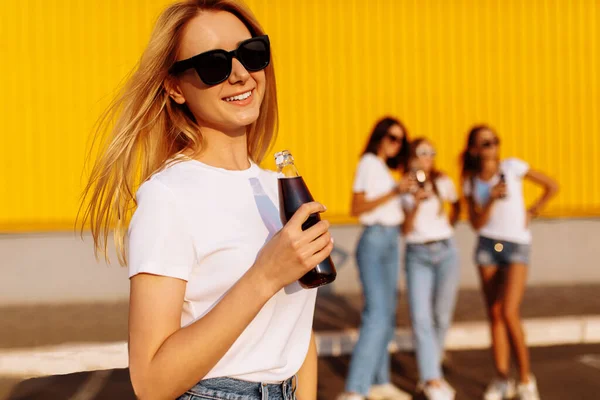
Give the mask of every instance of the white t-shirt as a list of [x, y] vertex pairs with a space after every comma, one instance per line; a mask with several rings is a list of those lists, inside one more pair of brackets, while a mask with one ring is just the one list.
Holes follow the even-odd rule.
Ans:
[[[178, 278], [187, 281], [184, 303], [181, 315], [181, 327], [189, 325], [209, 312], [253, 264], [260, 249], [282, 226], [279, 213], [277, 178], [276, 173], [263, 170], [254, 164], [245, 171], [230, 171], [209, 166], [197, 161], [189, 160], [174, 164], [155, 174], [139, 188], [137, 195], [138, 207], [131, 221], [129, 231], [129, 276], [146, 273]], [[269, 300], [224, 356], [204, 379], [226, 376], [256, 382], [285, 380], [298, 372], [307, 355], [311, 333], [317, 290], [304, 290], [297, 282], [283, 289]]]
[[[374, 154], [368, 153], [363, 155], [358, 165], [353, 186], [353, 193], [359, 193], [364, 192], [366, 201], [374, 200], [390, 192], [397, 184], [385, 162]], [[400, 225], [404, 220], [404, 215], [401, 206], [399, 195], [372, 210], [368, 212], [362, 213], [359, 217], [360, 222], [364, 225], [380, 225], [391, 226]]]
[[[447, 214], [443, 209], [439, 197], [431, 190], [430, 196], [426, 199], [422, 200], [414, 218], [413, 229], [406, 237], [406, 242], [416, 244], [439, 240], [450, 239], [453, 235], [453, 229], [449, 222]], [[438, 192], [443, 202], [455, 203], [458, 200], [455, 187], [451, 179], [447, 176], [440, 176], [435, 181]], [[404, 194], [402, 198], [403, 207], [408, 210], [412, 210], [415, 205], [414, 194]]]
[[[501, 161], [500, 172], [504, 172], [507, 188], [507, 197], [497, 200], [493, 205], [488, 222], [477, 232], [482, 236], [498, 240], [503, 240], [523, 244], [531, 244], [531, 233], [526, 224], [526, 212], [523, 193], [523, 178], [529, 170], [529, 165], [520, 159], [511, 158]], [[468, 197], [472, 195], [475, 202], [481, 206], [485, 205], [489, 199], [491, 188], [499, 182], [501, 176], [497, 174], [487, 181], [483, 181], [476, 177], [472, 179], [475, 185], [473, 194], [471, 188], [471, 180], [465, 180], [463, 187], [463, 194]]]

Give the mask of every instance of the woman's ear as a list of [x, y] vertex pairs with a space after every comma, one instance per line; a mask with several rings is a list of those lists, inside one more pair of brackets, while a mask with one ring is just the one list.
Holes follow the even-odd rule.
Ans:
[[169, 77], [164, 81], [163, 86], [168, 95], [178, 104], [185, 104], [185, 98], [182, 92], [177, 80], [173, 77]]

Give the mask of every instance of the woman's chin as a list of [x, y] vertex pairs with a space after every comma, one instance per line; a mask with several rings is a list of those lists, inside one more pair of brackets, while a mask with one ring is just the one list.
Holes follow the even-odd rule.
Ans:
[[259, 110], [253, 110], [241, 110], [236, 113], [229, 118], [231, 126], [239, 128], [246, 127], [256, 122], [259, 116]]

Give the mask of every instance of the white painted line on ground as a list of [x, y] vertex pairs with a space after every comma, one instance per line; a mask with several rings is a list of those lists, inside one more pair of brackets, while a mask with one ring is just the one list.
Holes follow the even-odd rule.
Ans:
[[600, 354], [596, 355], [589, 354], [582, 356], [579, 360], [579, 361], [589, 366], [600, 370]]
[[16, 349], [4, 350], [0, 352], [0, 375], [6, 376], [31, 377], [64, 374], [82, 371], [87, 371], [117, 368], [124, 368], [128, 366], [127, 343], [123, 342], [97, 344], [93, 343], [64, 345], [40, 348]]
[[[125, 342], [94, 344], [96, 343], [65, 345], [41, 348], [0, 350], [0, 376], [22, 378], [118, 368], [124, 368], [128, 366], [127, 346]], [[544, 346], [583, 343], [600, 343], [600, 315], [593, 316], [531, 319], [523, 321], [528, 343], [531, 346]], [[446, 349], [451, 350], [471, 350], [488, 348], [490, 344], [489, 327], [486, 321], [467, 323], [455, 323], [448, 333]], [[340, 355], [349, 353], [358, 337], [357, 330], [317, 332], [316, 337], [319, 354], [325, 356]], [[413, 341], [411, 331], [407, 328], [398, 328], [395, 340], [390, 346], [391, 351], [413, 351]]]
[[591, 342], [600, 342], [600, 316], [595, 317], [589, 317], [586, 321], [585, 331], [584, 336], [584, 340]]
[[341, 340], [333, 340], [331, 344], [331, 355], [334, 356], [338, 356], [342, 354], [342, 347]]
[[564, 317], [566, 318], [554, 319], [554, 318], [530, 320], [524, 322], [524, 327], [527, 337], [528, 342], [538, 346], [543, 346], [552, 345], [556, 343], [567, 344], [571, 344], [582, 343], [584, 338], [585, 325], [585, 321], [577, 317]]
[[456, 324], [448, 331], [446, 339], [446, 350], [479, 349], [490, 347], [490, 343], [489, 327], [487, 323], [483, 322], [474, 322], [470, 323], [466, 323]]

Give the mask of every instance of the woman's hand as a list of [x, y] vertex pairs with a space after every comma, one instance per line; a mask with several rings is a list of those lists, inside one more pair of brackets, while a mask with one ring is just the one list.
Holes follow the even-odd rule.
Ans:
[[495, 200], [505, 197], [507, 194], [507, 187], [506, 183], [502, 182], [500, 182], [493, 186], [490, 192], [490, 199]]
[[296, 281], [322, 261], [328, 257], [333, 249], [333, 241], [328, 230], [330, 225], [328, 221], [322, 220], [305, 231], [302, 231], [302, 224], [313, 214], [324, 212], [327, 208], [316, 202], [310, 202], [302, 205], [283, 228], [261, 249], [253, 267], [259, 271], [263, 277], [270, 295], [274, 295], [282, 288]]
[[419, 205], [423, 200], [427, 199], [430, 195], [430, 193], [424, 189], [420, 188], [418, 188], [418, 190], [414, 193], [414, 197], [416, 205]]
[[416, 179], [413, 174], [407, 174], [402, 177], [398, 183], [396, 187], [396, 191], [400, 194], [408, 193], [412, 193], [416, 192], [419, 188]]

